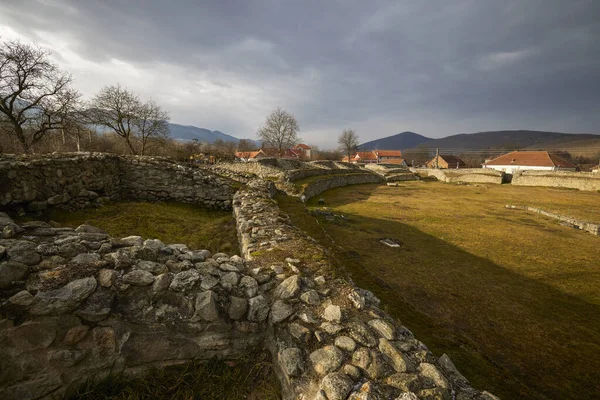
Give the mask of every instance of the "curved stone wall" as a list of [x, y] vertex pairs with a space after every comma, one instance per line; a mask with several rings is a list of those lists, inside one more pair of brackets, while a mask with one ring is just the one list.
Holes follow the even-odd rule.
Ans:
[[491, 169], [472, 168], [456, 169], [435, 169], [421, 168], [412, 170], [419, 175], [423, 177], [432, 176], [440, 181], [450, 183], [485, 183], [502, 184], [504, 175], [502, 172]]
[[335, 175], [329, 175], [321, 177], [307, 184], [307, 186], [303, 189], [302, 193], [307, 199], [316, 196], [325, 191], [333, 188], [357, 184], [374, 183], [380, 183], [384, 181], [384, 178], [373, 173], [353, 173], [355, 174]]
[[511, 184], [519, 186], [539, 186], [565, 188], [592, 191], [600, 191], [600, 174], [596, 173], [575, 172], [563, 171], [517, 171], [513, 176]]
[[446, 355], [437, 358], [407, 329], [379, 308], [379, 300], [370, 292], [356, 287], [335, 272], [325, 249], [293, 225], [276, 205], [274, 183], [258, 179], [251, 181], [234, 195], [232, 204], [242, 253], [245, 259], [190, 249], [182, 245], [165, 245], [157, 240], [144, 240], [139, 237], [111, 238], [99, 229], [84, 225], [76, 229], [53, 227], [39, 221], [17, 225], [4, 214], [0, 214], [0, 313], [0, 354], [0, 398], [23, 399], [55, 396], [86, 378], [114, 371], [137, 372], [152, 365], [160, 366], [216, 356], [236, 359], [251, 346], [262, 346], [271, 351], [282, 386], [284, 399], [354, 400], [377, 399], [415, 400], [427, 399], [492, 400], [495, 396], [472, 388]]
[[178, 165], [167, 159], [151, 157], [128, 157], [99, 153], [79, 153], [50, 156], [10, 157], [0, 156], [0, 207], [13, 208], [22, 207], [30, 211], [42, 211], [50, 206], [59, 206], [73, 209], [86, 207], [94, 203], [108, 200], [131, 199], [153, 201], [172, 201], [201, 204], [211, 208], [230, 209], [232, 196], [235, 191], [231, 181], [204, 168], [191, 168]]

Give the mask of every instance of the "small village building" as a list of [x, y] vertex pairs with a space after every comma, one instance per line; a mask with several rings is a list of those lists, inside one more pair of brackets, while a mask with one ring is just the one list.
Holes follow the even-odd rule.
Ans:
[[562, 158], [544, 151], [514, 151], [493, 159], [483, 164], [483, 168], [489, 168], [512, 174], [517, 171], [531, 170], [548, 171], [555, 171], [559, 170], [568, 171], [576, 171], [577, 167], [570, 162]]
[[255, 161], [266, 157], [268, 156], [261, 150], [257, 150], [259, 151], [254, 151], [236, 152], [235, 155], [237, 161], [247, 162], [251, 161]]
[[291, 148], [282, 149], [281, 154], [277, 148], [262, 148], [261, 151], [268, 157], [273, 157], [283, 159], [293, 160], [308, 161], [312, 159], [312, 149], [310, 146], [301, 143]]
[[600, 173], [600, 164], [592, 168], [591, 172], [596, 173]]
[[402, 154], [400, 150], [371, 150], [373, 151], [368, 151], [356, 152], [353, 157], [352, 155], [349, 160], [347, 156], [342, 159], [343, 162], [361, 163], [368, 164], [392, 164], [405, 167], [407, 166], [406, 161], [402, 158]]
[[435, 157], [426, 164], [427, 168], [452, 169], [466, 168], [466, 164], [460, 157], [452, 155], [439, 155]]

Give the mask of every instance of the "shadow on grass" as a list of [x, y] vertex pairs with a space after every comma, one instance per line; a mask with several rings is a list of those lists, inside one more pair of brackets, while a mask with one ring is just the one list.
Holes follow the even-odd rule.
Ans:
[[[331, 250], [336, 262], [358, 286], [372, 290], [382, 301], [383, 307], [410, 329], [437, 355], [447, 353], [475, 387], [488, 390], [506, 399], [595, 399], [600, 398], [600, 307], [565, 294], [554, 288], [509, 270], [411, 226], [394, 221], [377, 219], [344, 213], [351, 222], [311, 218], [296, 200], [279, 198], [280, 207], [291, 216], [294, 223]], [[354, 193], [351, 202], [368, 200], [377, 185], [365, 185]], [[401, 248], [391, 248], [378, 241], [385, 236], [401, 239]]]

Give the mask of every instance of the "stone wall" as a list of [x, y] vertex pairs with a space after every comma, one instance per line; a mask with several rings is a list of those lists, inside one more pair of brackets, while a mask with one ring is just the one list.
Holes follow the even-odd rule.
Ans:
[[547, 211], [537, 208], [526, 206], [522, 206], [506, 205], [506, 209], [516, 209], [523, 210], [531, 212], [561, 221], [561, 223], [571, 226], [577, 229], [581, 229], [594, 235], [600, 235], [600, 224], [587, 221], [580, 220], [572, 217], [565, 216]]
[[231, 181], [204, 168], [191, 168], [178, 165], [164, 158], [142, 157], [127, 157], [98, 153], [79, 153], [50, 156], [11, 157], [4, 156], [0, 158], [0, 206], [6, 208], [23, 208], [33, 212], [42, 211], [49, 206], [59, 206], [71, 209], [82, 208], [98, 202], [123, 199], [158, 201], [173, 201], [202, 204], [212, 208], [230, 209], [232, 196], [235, 190]]
[[31, 399], [61, 395], [71, 386], [81, 384], [85, 379], [123, 371], [129, 373], [142, 371], [152, 365], [159, 367], [190, 361], [194, 359], [206, 360], [213, 357], [238, 358], [256, 346], [263, 346], [270, 306], [261, 294], [273, 279], [272, 275], [265, 273], [260, 276], [260, 284], [249, 271], [244, 260], [237, 256], [229, 257], [224, 254], [211, 254], [206, 250], [190, 250], [184, 245], [165, 245], [157, 240], [147, 240], [134, 236], [121, 239], [111, 238], [100, 229], [84, 225], [77, 228], [55, 228], [43, 222], [34, 222], [17, 225], [4, 214], [0, 214], [0, 226], [4, 237], [0, 242], [0, 399]]
[[[384, 400], [452, 399], [469, 400], [494, 400], [495, 396], [472, 388], [446, 355], [437, 358], [407, 329], [379, 308], [379, 300], [370, 292], [356, 287], [336, 271], [326, 250], [292, 224], [276, 205], [274, 183], [256, 178], [235, 194], [232, 203], [243, 259], [159, 242], [138, 237], [112, 238], [99, 229], [84, 225], [74, 229], [53, 227], [40, 221], [18, 225], [4, 214], [0, 214], [0, 342], [0, 399], [28, 399], [58, 395], [89, 377], [116, 371], [138, 373], [151, 366], [162, 366], [211, 357], [238, 358], [251, 347], [262, 346], [272, 353], [285, 400]], [[132, 164], [122, 168], [159, 168], [163, 165]], [[374, 174], [365, 174], [366, 181], [382, 178]], [[147, 181], [158, 188], [167, 183]]]
[[335, 175], [329, 175], [321, 177], [309, 183], [303, 188], [302, 193], [307, 199], [316, 196], [325, 191], [333, 188], [357, 184], [374, 183], [380, 183], [384, 181], [384, 178], [376, 174], [370, 173], [353, 173], [355, 174]]
[[455, 169], [438, 169], [418, 168], [414, 168], [413, 171], [422, 177], [434, 177], [442, 182], [453, 183], [485, 183], [502, 184], [504, 175], [502, 172], [490, 169], [475, 168]]
[[559, 171], [517, 171], [513, 176], [511, 184], [519, 186], [539, 186], [565, 188], [576, 189], [590, 191], [600, 191], [600, 174], [594, 173]]
[[248, 188], [236, 193], [233, 204], [243, 256], [251, 262], [254, 272], [260, 274], [275, 269], [278, 284], [267, 294], [271, 307], [271, 334], [266, 343], [276, 362], [278, 374], [282, 383], [284, 399], [357, 400], [369, 399], [382, 400], [386, 399], [407, 400], [430, 399], [497, 399], [493, 395], [473, 389], [446, 355], [437, 358], [405, 327], [395, 321], [378, 307], [380, 302], [371, 292], [357, 288], [343, 278], [336, 278], [326, 250], [291, 224], [289, 218], [281, 213], [272, 197], [272, 183], [258, 180], [249, 183]]

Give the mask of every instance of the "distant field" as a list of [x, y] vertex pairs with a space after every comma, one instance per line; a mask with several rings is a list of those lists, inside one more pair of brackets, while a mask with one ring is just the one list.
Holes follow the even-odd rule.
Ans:
[[[296, 199], [285, 197], [278, 198], [281, 207], [291, 215], [294, 222], [334, 252], [341, 266], [358, 285], [373, 290], [382, 300], [387, 311], [398, 318], [437, 354], [447, 353], [476, 387], [490, 390], [505, 399], [600, 399], [600, 237], [559, 225], [557, 221], [522, 211], [504, 209], [505, 204], [529, 205], [585, 219], [600, 220], [600, 193], [540, 188], [516, 187], [508, 185], [462, 186], [433, 182], [408, 182], [396, 187], [364, 185], [334, 189], [321, 194], [330, 210], [349, 217], [349, 223], [338, 218], [333, 222], [309, 217]], [[389, 248], [378, 241], [383, 238], [392, 238], [401, 244], [401, 248]], [[308, 207], [316, 207], [314, 198]]]
[[114, 237], [122, 237], [137, 235], [147, 238], [158, 238], [166, 244], [177, 243], [182, 243], [193, 249], [207, 249], [213, 253], [222, 252], [232, 255], [239, 253], [235, 224], [231, 212], [209, 210], [196, 205], [173, 203], [119, 202], [108, 204], [100, 208], [81, 210], [73, 213], [54, 209], [46, 218], [67, 226], [76, 227], [82, 224], [88, 224], [99, 227]]

